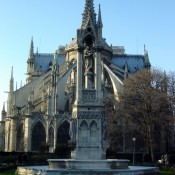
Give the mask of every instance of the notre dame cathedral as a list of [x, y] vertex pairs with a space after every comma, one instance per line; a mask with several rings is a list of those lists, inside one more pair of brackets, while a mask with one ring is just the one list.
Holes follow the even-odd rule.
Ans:
[[[8, 97], [7, 104], [7, 112], [3, 107], [2, 116], [2, 120], [0, 123], [0, 135], [1, 133], [0, 147], [8, 152], [17, 151], [24, 151], [28, 152], [35, 151], [39, 151], [42, 143], [48, 143], [50, 152], [53, 152], [57, 145], [61, 144], [76, 143], [76, 147], [85, 147], [87, 151], [90, 144], [93, 149], [92, 153], [94, 153], [96, 147], [100, 147], [102, 153], [106, 145], [106, 129], [103, 113], [104, 102], [107, 96], [111, 93], [118, 101], [118, 93], [123, 89], [123, 81], [129, 74], [145, 68], [150, 68], [150, 63], [148, 53], [145, 49], [143, 55], [135, 55], [127, 54], [123, 46], [109, 46], [103, 37], [103, 26], [100, 5], [97, 18], [95, 13], [93, 0], [86, 0], [82, 20], [81, 27], [77, 29], [76, 36], [68, 46], [61, 46], [52, 54], [34, 52], [34, 46], [33, 37], [31, 41], [29, 55], [27, 61], [27, 73], [26, 80], [27, 84], [14, 91], [13, 68], [11, 74]], [[78, 155], [81, 155], [81, 148]]]

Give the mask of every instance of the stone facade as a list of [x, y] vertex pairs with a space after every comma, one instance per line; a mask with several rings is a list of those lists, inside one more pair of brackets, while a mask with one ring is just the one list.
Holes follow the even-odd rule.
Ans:
[[53, 152], [57, 145], [62, 144], [70, 144], [76, 148], [72, 152], [72, 158], [83, 159], [104, 159], [107, 146], [106, 131], [106, 122], [103, 110], [106, 97], [110, 94], [114, 95], [117, 101], [118, 93], [123, 89], [123, 80], [127, 77], [129, 73], [133, 73], [141, 69], [150, 67], [148, 52], [145, 50], [143, 55], [132, 55], [126, 54], [123, 46], [109, 46], [103, 37], [102, 32], [103, 27], [101, 15], [101, 10], [99, 5], [98, 20], [94, 11], [93, 0], [86, 0], [83, 16], [81, 28], [77, 30], [77, 35], [68, 46], [61, 46], [52, 54], [34, 53], [34, 45], [32, 37], [30, 48], [29, 55], [27, 61], [27, 76], [26, 78], [27, 84], [14, 91], [13, 70], [11, 75], [7, 106], [7, 113], [3, 113], [4, 127], [1, 127], [5, 134], [3, 136], [5, 140], [5, 151], [39, 151], [42, 144], [48, 144], [50, 152]]

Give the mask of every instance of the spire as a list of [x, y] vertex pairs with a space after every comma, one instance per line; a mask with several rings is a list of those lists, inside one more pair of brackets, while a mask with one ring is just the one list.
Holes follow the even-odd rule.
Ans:
[[5, 101], [3, 104], [3, 110], [1, 111], [5, 112]]
[[54, 56], [54, 60], [53, 65], [57, 65], [57, 51], [55, 51]]
[[99, 7], [98, 18], [97, 24], [98, 32], [98, 39], [99, 41], [102, 40], [102, 29], [103, 27], [101, 13], [101, 7], [99, 3]]
[[13, 67], [12, 65], [11, 74], [11, 79], [13, 79]]
[[85, 9], [83, 13], [82, 25], [82, 29], [86, 29], [87, 26], [89, 22], [89, 20], [90, 20], [95, 28], [96, 24], [96, 15], [95, 13], [93, 0], [86, 0]]
[[32, 80], [32, 73], [34, 73], [35, 69], [35, 62], [34, 47], [33, 42], [33, 38], [32, 36], [30, 47], [29, 56], [27, 62], [27, 78], [26, 79], [27, 83], [31, 82]]
[[14, 86], [13, 70], [13, 65], [11, 71], [11, 76], [9, 84], [8, 101], [7, 99], [7, 116], [13, 115], [12, 114], [13, 100]]
[[32, 36], [30, 47], [29, 59], [33, 59], [34, 57], [34, 49], [33, 38]]
[[59, 69], [58, 60], [58, 56], [57, 51], [55, 51], [54, 56], [53, 65], [52, 66], [52, 70], [54, 70], [58, 71]]
[[103, 27], [101, 13], [101, 5], [99, 3], [99, 7], [98, 18], [97, 26], [102, 28]]
[[3, 108], [1, 114], [1, 118], [2, 116], [1, 120], [4, 121], [5, 121], [6, 114], [5, 107], [5, 101], [3, 104]]
[[13, 92], [14, 90], [14, 84], [13, 71], [13, 65], [11, 71], [10, 85], [9, 90], [10, 88], [10, 92]]
[[17, 87], [17, 80], [16, 83], [16, 92], [18, 88]]
[[151, 66], [149, 59], [148, 50], [147, 52], [146, 47], [144, 43], [144, 58], [145, 68], [150, 68]]

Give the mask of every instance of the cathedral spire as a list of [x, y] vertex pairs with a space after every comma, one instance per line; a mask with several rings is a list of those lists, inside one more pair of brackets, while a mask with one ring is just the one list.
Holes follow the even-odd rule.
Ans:
[[86, 0], [85, 7], [83, 14], [82, 25], [82, 29], [86, 29], [86, 28], [89, 23], [90, 20], [95, 28], [96, 24], [96, 15], [95, 13], [93, 0]]
[[33, 38], [32, 36], [30, 47], [29, 59], [33, 59], [34, 55], [34, 49]]
[[9, 86], [8, 98], [7, 103], [7, 114], [9, 117], [12, 113], [13, 99], [14, 85], [13, 70], [13, 65], [11, 71], [11, 76]]
[[13, 92], [14, 90], [14, 84], [13, 71], [13, 65], [11, 71], [10, 85], [9, 90], [10, 88], [10, 92]]
[[102, 28], [103, 26], [101, 14], [101, 5], [99, 3], [99, 7], [98, 18], [97, 26]]
[[27, 83], [31, 82], [32, 80], [32, 73], [34, 73], [35, 65], [34, 66], [35, 62], [34, 47], [33, 41], [33, 37], [32, 36], [30, 47], [29, 56], [27, 62], [27, 80], [26, 78]]
[[98, 34], [98, 39], [99, 41], [102, 40], [102, 29], [103, 27], [101, 13], [101, 6], [99, 3], [99, 7], [98, 18], [97, 24]]

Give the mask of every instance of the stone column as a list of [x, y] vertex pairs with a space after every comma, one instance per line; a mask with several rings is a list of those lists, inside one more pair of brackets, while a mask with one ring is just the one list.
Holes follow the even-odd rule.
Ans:
[[51, 101], [51, 97], [48, 93], [47, 98], [47, 112], [46, 113], [49, 117], [51, 112], [51, 106], [50, 108], [51, 104], [50, 106]]
[[[54, 129], [54, 151], [56, 149], [57, 141], [57, 128], [55, 124]], [[55, 122], [56, 122], [56, 121], [55, 120]]]
[[96, 95], [96, 99], [101, 99], [102, 98], [101, 95], [101, 53], [97, 50], [95, 54], [95, 83]]
[[24, 151], [27, 152], [31, 151], [31, 141], [32, 137], [31, 134], [32, 136], [31, 123], [31, 118], [30, 117], [32, 116], [28, 116], [25, 118], [24, 129]]
[[101, 71], [101, 80], [103, 86], [105, 84], [104, 75], [104, 68], [103, 59], [101, 59], [102, 66], [101, 69], [102, 73]]
[[46, 145], [48, 143], [49, 139], [49, 122], [48, 117], [47, 115], [46, 124], [46, 129], [45, 127], [46, 135]]
[[9, 144], [10, 144], [9, 142], [10, 138], [9, 140], [10, 135], [9, 131], [10, 123], [8, 120], [6, 120], [5, 125], [5, 151], [8, 152], [9, 150]]
[[77, 82], [76, 97], [76, 101], [81, 101], [82, 97], [82, 54], [80, 50], [78, 50], [77, 53]]
[[57, 84], [56, 84], [54, 97], [55, 97], [54, 101], [55, 99], [55, 112], [54, 112], [56, 116], [58, 113], [58, 91]]
[[17, 134], [16, 127], [16, 121], [13, 117], [13, 119], [11, 119], [11, 123], [10, 134], [10, 150], [8, 151], [16, 151], [16, 132]]
[[101, 159], [103, 154], [102, 149], [103, 149], [102, 146], [102, 141], [103, 143], [102, 136], [102, 120], [100, 117], [98, 120], [97, 130], [98, 132], [98, 140], [99, 144], [98, 142], [99, 148], [98, 154], [100, 154], [97, 156]]
[[42, 99], [41, 110], [43, 113], [44, 109], [44, 102], [45, 98], [44, 100], [45, 93], [44, 95], [44, 88], [42, 91]]
[[98, 126], [99, 134], [98, 132], [99, 136], [99, 140], [100, 144], [99, 143], [99, 148], [102, 149], [102, 140], [103, 142], [102, 137], [102, 119], [99, 118], [98, 121]]

